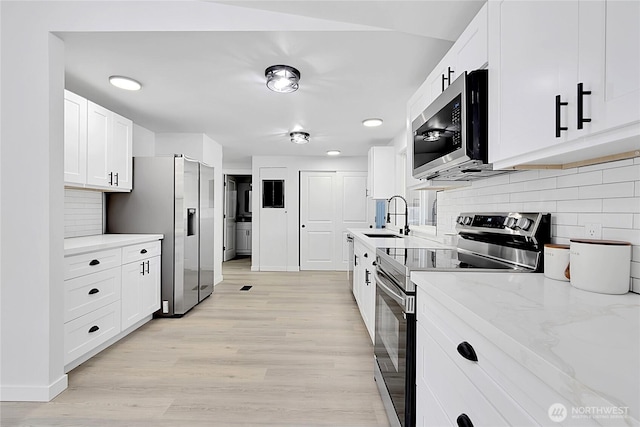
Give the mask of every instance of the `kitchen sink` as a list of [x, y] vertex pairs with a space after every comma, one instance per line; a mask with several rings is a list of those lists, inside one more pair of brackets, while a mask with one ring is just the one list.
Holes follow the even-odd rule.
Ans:
[[401, 238], [404, 236], [393, 235], [395, 234], [371, 233], [364, 233], [365, 236], [372, 238]]

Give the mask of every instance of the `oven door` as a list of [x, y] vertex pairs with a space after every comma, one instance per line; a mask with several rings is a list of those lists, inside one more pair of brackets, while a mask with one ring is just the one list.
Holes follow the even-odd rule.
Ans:
[[[405, 294], [383, 271], [378, 270], [376, 276], [375, 344], [374, 349], [376, 361], [376, 374], [380, 391], [389, 417], [394, 425], [411, 427], [415, 424], [415, 313], [407, 312], [406, 307], [412, 308], [414, 296]], [[396, 420], [392, 419], [395, 412]]]

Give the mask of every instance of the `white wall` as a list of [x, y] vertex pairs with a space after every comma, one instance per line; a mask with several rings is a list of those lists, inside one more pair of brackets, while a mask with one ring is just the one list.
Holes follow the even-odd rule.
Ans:
[[151, 157], [155, 156], [155, 133], [145, 128], [134, 123], [133, 126], [133, 144], [132, 153], [134, 157]]
[[[274, 238], [271, 244], [262, 243], [265, 248], [270, 247], [275, 249], [286, 248], [285, 265], [281, 266], [272, 266], [280, 270], [293, 271], [299, 271], [299, 174], [300, 170], [309, 171], [367, 171], [368, 163], [367, 157], [299, 157], [253, 156], [252, 161], [252, 177], [255, 191], [252, 192], [252, 205], [256, 207], [261, 206], [261, 197], [260, 170], [268, 168], [284, 168], [285, 183], [286, 225], [286, 231], [281, 234], [286, 235], [286, 241], [284, 245], [281, 239]], [[252, 271], [259, 271], [261, 264], [261, 237], [274, 236], [261, 230], [260, 209], [254, 208], [252, 218]]]
[[629, 241], [633, 244], [632, 266], [631, 275], [635, 293], [640, 291], [640, 158], [563, 170], [534, 170], [511, 173], [473, 182], [471, 187], [444, 191], [438, 194], [438, 234], [454, 231], [456, 217], [463, 211], [508, 212], [528, 211], [537, 212], [548, 212], [552, 214], [552, 240], [556, 243], [568, 244], [570, 238], [584, 237], [584, 226], [588, 223], [602, 224], [602, 239]]
[[[0, 194], [2, 239], [0, 245], [0, 344], [0, 400], [49, 400], [66, 388], [67, 378], [63, 371], [63, 233], [64, 229], [63, 138], [64, 43], [50, 32], [79, 31], [297, 31], [314, 31], [366, 30], [366, 27], [199, 1], [124, 1], [120, 2], [68, 1], [46, 1], [12, 2], [2, 1], [0, 5], [0, 33], [2, 59], [0, 63], [0, 144]], [[37, 268], [33, 268], [33, 260], [37, 260]]]
[[103, 234], [103, 218], [104, 212], [103, 193], [96, 191], [92, 191], [77, 189], [65, 189], [64, 194], [64, 238], [97, 235]]

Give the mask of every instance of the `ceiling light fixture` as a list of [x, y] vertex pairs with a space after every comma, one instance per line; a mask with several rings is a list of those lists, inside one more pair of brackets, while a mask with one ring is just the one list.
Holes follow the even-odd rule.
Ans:
[[341, 154], [342, 153], [338, 150], [329, 150], [328, 152], [327, 150], [327, 155], [332, 156], [336, 156]]
[[127, 90], [134, 91], [140, 90], [142, 86], [139, 82], [133, 79], [123, 76], [114, 75], [109, 77], [109, 81], [112, 85], [121, 89]]
[[378, 118], [370, 118], [362, 121], [362, 124], [366, 127], [375, 127], [380, 126], [383, 122], [383, 120]]
[[310, 137], [309, 133], [296, 131], [297, 132], [291, 132], [290, 134], [291, 142], [292, 142], [296, 144], [305, 144], [309, 142], [310, 141]]
[[265, 76], [267, 80], [266, 84], [269, 89], [276, 92], [284, 93], [288, 93], [296, 91], [300, 85], [298, 83], [301, 76], [299, 71], [291, 66], [283, 65], [274, 65], [269, 67], [265, 71]]

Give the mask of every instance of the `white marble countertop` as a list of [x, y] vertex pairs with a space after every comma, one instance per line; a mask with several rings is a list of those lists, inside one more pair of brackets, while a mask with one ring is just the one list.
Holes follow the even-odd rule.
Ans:
[[414, 283], [506, 353], [541, 379], [553, 379], [550, 385], [569, 400], [580, 403], [602, 400], [613, 406], [627, 406], [629, 415], [637, 421], [640, 417], [640, 295], [632, 293], [621, 295], [609, 295], [593, 293], [574, 288], [568, 283], [545, 278], [543, 274], [413, 272], [410, 277]]
[[64, 239], [64, 256], [76, 255], [83, 253], [123, 246], [130, 245], [163, 239], [165, 237], [161, 234], [105, 234], [101, 235], [88, 236], [68, 238]]
[[368, 237], [364, 234], [381, 234], [400, 235], [398, 234], [386, 229], [376, 229], [372, 228], [358, 229], [352, 229], [350, 228], [346, 230], [360, 241], [373, 249], [380, 248], [436, 248], [447, 247], [438, 241], [417, 237], [409, 235], [409, 236], [399, 235], [402, 237], [396, 238], [374, 238]]

